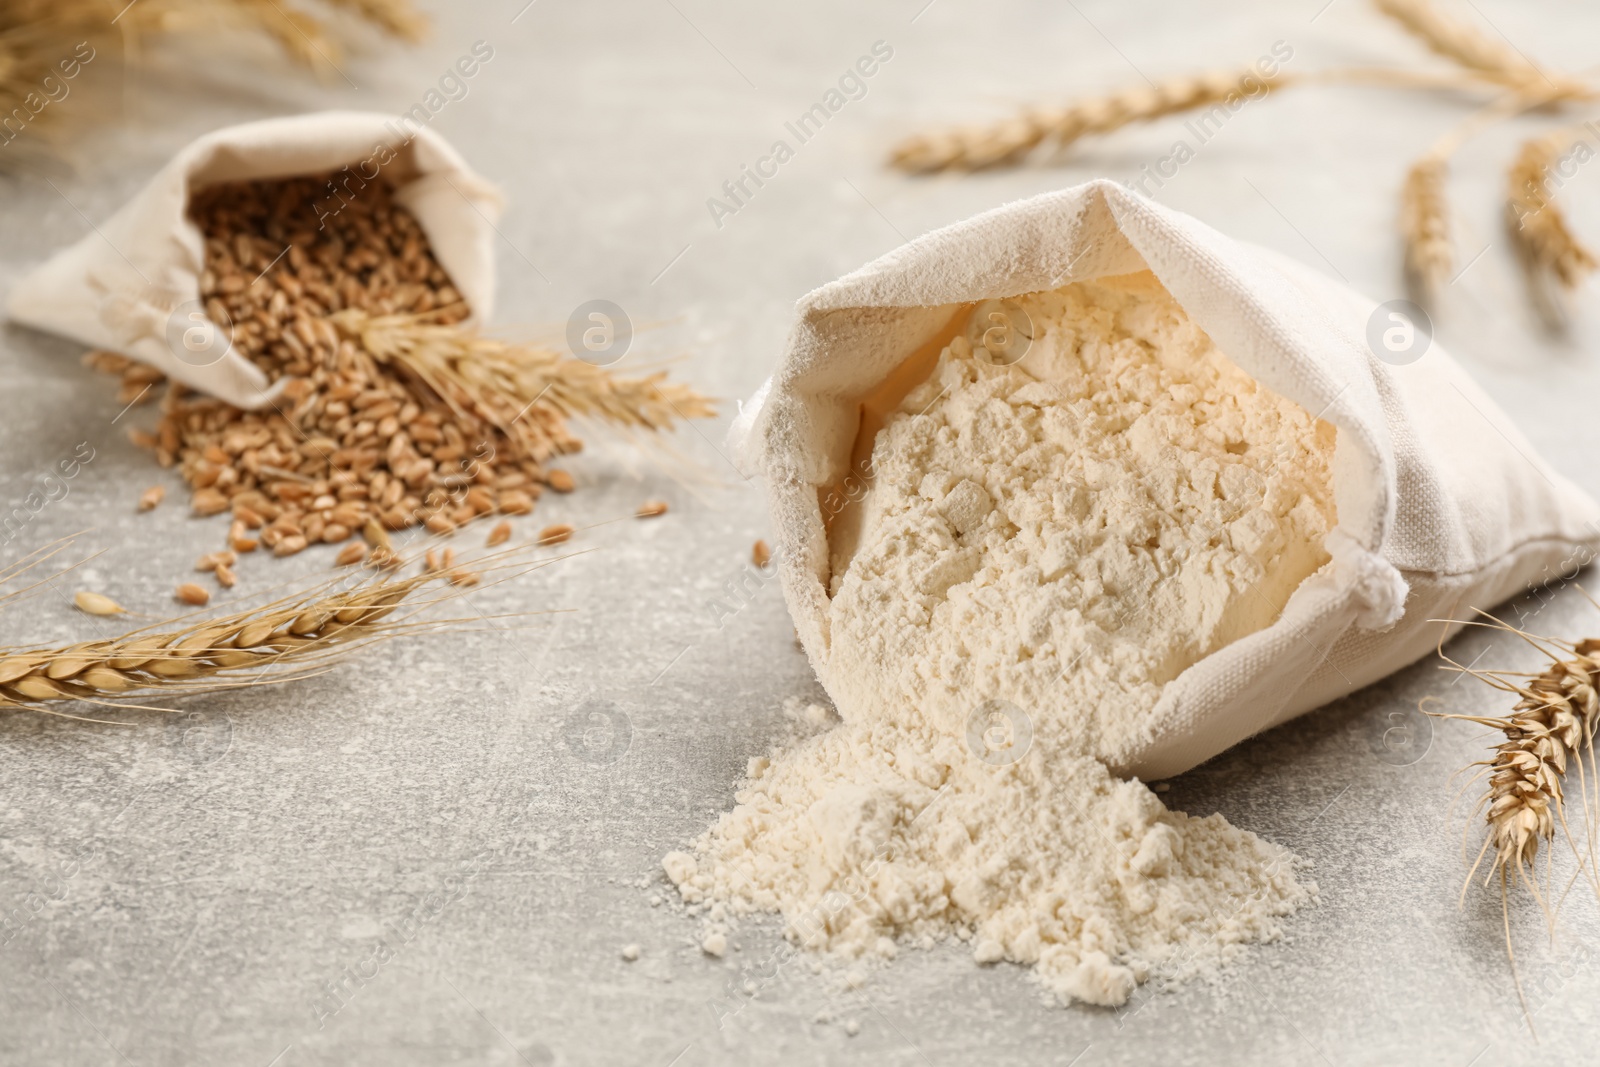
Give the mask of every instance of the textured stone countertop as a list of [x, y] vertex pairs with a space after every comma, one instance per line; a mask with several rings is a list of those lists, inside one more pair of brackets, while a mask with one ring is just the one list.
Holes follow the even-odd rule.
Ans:
[[[120, 727], [12, 712], [0, 723], [0, 1063], [36, 1065], [831, 1064], [1475, 1064], [1590, 1060], [1600, 1029], [1600, 911], [1581, 881], [1566, 898], [1553, 939], [1526, 898], [1510, 916], [1540, 1043], [1523, 1028], [1505, 953], [1498, 894], [1460, 885], [1480, 836], [1454, 773], [1486, 750], [1480, 729], [1417, 719], [1416, 704], [1499, 713], [1506, 702], [1428, 662], [1245, 744], [1171, 783], [1167, 804], [1195, 815], [1217, 812], [1314, 860], [1322, 902], [1293, 919], [1287, 941], [1253, 949], [1215, 982], [1140, 995], [1126, 1011], [1050, 1007], [1018, 967], [979, 968], [956, 946], [907, 953], [854, 992], [799, 965], [766, 977], [777, 925], [749, 924], [721, 962], [697, 951], [694, 924], [662, 903], [659, 860], [727, 808], [744, 765], [784, 733], [783, 699], [819, 695], [774, 583], [758, 583], [725, 620], [754, 539], [769, 534], [760, 487], [740, 479], [721, 451], [725, 416], [675, 439], [695, 473], [679, 477], [598, 433], [570, 467], [583, 486], [525, 521], [584, 525], [570, 558], [469, 596], [463, 615], [532, 612], [527, 618], [390, 643], [301, 684], [183, 700], [184, 719], [147, 713]], [[432, 124], [509, 196], [498, 236], [499, 321], [561, 329], [573, 307], [598, 296], [618, 302], [643, 329], [628, 360], [681, 356], [673, 371], [726, 398], [748, 396], [781, 350], [796, 297], [924, 232], [1009, 200], [1103, 175], [1132, 179], [1193, 137], [1176, 121], [1127, 130], [1054, 161], [974, 178], [906, 179], [881, 165], [892, 138], [926, 125], [1253, 59], [1281, 40], [1294, 48], [1289, 70], [1429, 60], [1360, 0], [1213, 4], [935, 0], [759, 6], [675, 0], [588, 4], [497, 0], [441, 8], [428, 44], [354, 55], [324, 84], [240, 63], [219, 43], [200, 56], [156, 48], [159, 73], [128, 76], [121, 119], [85, 134], [64, 164], [0, 177], [0, 289], [105, 218], [193, 136], [234, 121], [324, 107], [406, 110], [478, 39], [495, 54]], [[127, 443], [113, 383], [79, 367], [79, 346], [11, 326], [0, 330], [0, 510], [17, 506], [44, 472], [86, 442], [94, 457], [0, 554], [0, 565], [67, 533], [88, 562], [0, 615], [0, 640], [69, 642], [112, 632], [66, 604], [74, 588], [97, 587], [137, 610], [159, 615], [196, 556], [218, 545], [222, 521], [187, 518], [177, 480]], [[1446, 96], [1308, 87], [1248, 105], [1151, 193], [1234, 235], [1284, 251], [1380, 299], [1400, 296], [1395, 197], [1407, 162], [1469, 106]], [[1461, 269], [1438, 316], [1440, 338], [1564, 474], [1600, 493], [1600, 367], [1592, 286], [1564, 338], [1543, 332], [1530, 313], [1500, 221], [1503, 169], [1519, 133], [1501, 129], [1468, 146], [1451, 177]], [[1574, 69], [1591, 64], [1600, 13], [1573, 3], [1449, 3], [1539, 58]], [[711, 199], [881, 39], [894, 57], [739, 210], [713, 218]], [[1570, 636], [1600, 632], [1600, 614], [1571, 588], [1524, 605], [1539, 631]], [[1501, 635], [1474, 634], [1453, 649], [1483, 667], [1530, 667], [1531, 650]], [[1600, 240], [1600, 172], [1581, 171], [1561, 193], [1580, 232]], [[319, 570], [327, 553], [241, 565], [241, 592]], [[173, 499], [151, 515], [133, 513], [139, 490], [159, 482]], [[1382, 744], [1394, 728], [1422, 731], [1403, 759]], [[626, 517], [652, 496], [673, 509], [650, 523]], [[329, 1013], [325, 988], [350, 970], [347, 1001]]]

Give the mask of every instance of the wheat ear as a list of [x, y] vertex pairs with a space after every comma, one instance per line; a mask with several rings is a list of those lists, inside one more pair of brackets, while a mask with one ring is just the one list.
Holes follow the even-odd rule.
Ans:
[[[86, 41], [118, 43], [131, 61], [138, 58], [145, 38], [190, 37], [210, 43], [219, 30], [239, 29], [266, 37], [297, 64], [326, 73], [343, 60], [343, 38], [329, 22], [297, 7], [291, 0], [138, 0], [132, 3], [103, 0], [5, 0], [0, 5], [0, 115], [11, 116], [60, 73], [58, 67]], [[411, 0], [325, 0], [326, 5], [349, 13], [392, 37], [414, 43], [426, 36], [428, 22]], [[52, 146], [64, 116], [94, 117], [72, 108], [26, 109], [38, 117], [26, 124], [31, 133], [38, 126], [42, 146]], [[0, 159], [3, 164], [15, 150]]]
[[[1491, 875], [1506, 867], [1516, 874], [1532, 865], [1542, 843], [1553, 839], [1557, 823], [1566, 826], [1564, 781], [1570, 767], [1577, 767], [1584, 809], [1592, 807], [1586, 783], [1585, 756], [1590, 761], [1587, 776], [1592, 777], [1594, 736], [1600, 725], [1600, 639], [1587, 639], [1571, 644], [1534, 636], [1481, 612], [1489, 622], [1477, 624], [1516, 635], [1550, 658], [1550, 665], [1538, 674], [1472, 670], [1442, 655], [1453, 670], [1470, 675], [1518, 699], [1507, 716], [1489, 717], [1436, 713], [1437, 717], [1472, 722], [1495, 730], [1504, 736], [1491, 758], [1474, 763], [1487, 769], [1489, 788], [1479, 803], [1489, 827], [1484, 854], [1493, 849]], [[1600, 893], [1600, 870], [1596, 870], [1596, 890]]]
[[1407, 271], [1414, 285], [1426, 296], [1436, 296], [1450, 273], [1453, 263], [1446, 184], [1449, 158], [1469, 140], [1497, 124], [1538, 107], [1592, 97], [1594, 90], [1576, 83], [1562, 83], [1506, 90], [1437, 139], [1424, 155], [1412, 165], [1402, 186], [1400, 222]]
[[[165, 35], [175, 33], [200, 33], [230, 26], [253, 29], [272, 39], [293, 61], [310, 68], [326, 68], [343, 61], [344, 43], [327, 21], [282, 0], [144, 0], [128, 8], [127, 17], [119, 20], [125, 31], [134, 35]], [[426, 36], [427, 21], [409, 0], [327, 0], [329, 6], [340, 8], [397, 39], [415, 42]]]
[[1284, 86], [1290, 79], [1282, 73], [1268, 78], [1250, 68], [1181, 78], [1082, 101], [1062, 107], [1029, 109], [1009, 120], [993, 125], [972, 126], [909, 138], [891, 149], [891, 163], [907, 171], [930, 172], [948, 169], [974, 170], [1014, 163], [1046, 141], [1063, 147], [1086, 135], [1107, 133], [1128, 125], [1228, 101], [1232, 97], [1262, 96]]
[[1406, 268], [1415, 285], [1428, 296], [1436, 296], [1448, 279], [1453, 259], [1446, 192], [1447, 160], [1441, 155], [1429, 154], [1418, 161], [1409, 169], [1402, 188], [1400, 224], [1405, 251]]
[[1539, 67], [1512, 48], [1483, 34], [1473, 27], [1456, 21], [1443, 13], [1428, 0], [1374, 0], [1376, 8], [1398, 23], [1435, 53], [1484, 78], [1508, 86], [1520, 86], [1548, 77]]
[[[1538, 674], [1483, 671], [1460, 665], [1439, 651], [1450, 667], [1518, 698], [1510, 714], [1502, 717], [1434, 713], [1438, 718], [1463, 720], [1492, 729], [1502, 737], [1490, 758], [1474, 762], [1488, 778], [1488, 787], [1475, 810], [1483, 813], [1489, 831], [1466, 880], [1469, 885], [1486, 856], [1492, 856], [1486, 884], [1498, 875], [1505, 915], [1506, 946], [1520, 998], [1522, 991], [1511, 940], [1507, 896], [1513, 883], [1524, 885], [1541, 906], [1552, 929], [1556, 916], [1540, 887], [1536, 861], [1541, 845], [1552, 844], [1558, 825], [1596, 893], [1600, 895], [1600, 857], [1595, 834], [1600, 808], [1600, 775], [1594, 752], [1594, 736], [1600, 724], [1600, 638], [1570, 644], [1533, 636], [1481, 612], [1489, 622], [1475, 624], [1515, 634], [1550, 658], [1550, 665]], [[1567, 815], [1567, 788], [1572, 770], [1576, 771], [1580, 806], [1585, 815], [1584, 848], [1580, 851]]]
[[371, 316], [349, 309], [331, 317], [337, 328], [380, 362], [391, 362], [413, 373], [445, 401], [489, 422], [539, 456], [545, 452], [543, 423], [526, 417], [530, 409], [541, 409], [565, 416], [598, 419], [629, 429], [663, 431], [686, 419], [714, 416], [714, 402], [685, 384], [666, 381], [665, 371], [641, 377], [618, 376], [607, 369], [536, 345], [508, 343], [461, 327], [432, 324], [422, 315]]
[[441, 624], [411, 623], [390, 616], [419, 587], [440, 577], [433, 574], [393, 577], [373, 575], [355, 587], [339, 589], [335, 578], [305, 593], [249, 610], [166, 629], [147, 627], [111, 639], [51, 648], [0, 647], [0, 708], [48, 709], [46, 705], [63, 701], [105, 702], [107, 698], [139, 693], [207, 690], [234, 684], [251, 685], [300, 678], [332, 656], [364, 644], [420, 628], [434, 628]]
[[1549, 183], [1551, 169], [1574, 139], [1570, 131], [1527, 140], [1508, 171], [1507, 225], [1525, 268], [1534, 273], [1545, 272], [1553, 276], [1567, 289], [1575, 288], [1597, 265], [1594, 255], [1578, 241], [1571, 231], [1561, 210], [1554, 200]]
[[332, 7], [349, 11], [362, 20], [401, 40], [417, 44], [425, 39], [430, 28], [428, 20], [414, 5], [410, 0], [324, 0]]

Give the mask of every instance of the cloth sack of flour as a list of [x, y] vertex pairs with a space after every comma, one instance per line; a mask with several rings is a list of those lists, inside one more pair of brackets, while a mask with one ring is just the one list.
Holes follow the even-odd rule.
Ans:
[[1257, 382], [1336, 427], [1331, 484], [1338, 522], [1323, 545], [1331, 560], [1297, 586], [1274, 623], [1212, 651], [1164, 685], [1154, 706], [1128, 710], [1142, 717], [1129, 749], [1105, 756], [1118, 770], [1151, 780], [1182, 772], [1254, 734], [1373, 682], [1432, 651], [1442, 635], [1438, 619], [1459, 619], [1561, 575], [1572, 577], [1600, 545], [1600, 506], [1544, 464], [1495, 403], [1435, 344], [1412, 362], [1379, 357], [1368, 332], [1395, 323], [1375, 303], [1297, 263], [1235, 240], [1106, 180], [1012, 204], [921, 238], [801, 299], [792, 339], [773, 376], [742, 409], [730, 441], [747, 469], [765, 474], [777, 535], [781, 584], [802, 641], [824, 687], [842, 692], [829, 632], [830, 552], [826, 519], [839, 498], [858, 494], [871, 477], [870, 397], [945, 344], [975, 304], [1148, 269], [1219, 349]]
[[341, 208], [340, 189], [359, 190], [364, 182], [386, 181], [394, 188], [394, 199], [417, 218], [442, 266], [479, 321], [489, 317], [494, 288], [493, 225], [502, 203], [495, 188], [469, 168], [442, 138], [425, 128], [412, 130], [388, 115], [353, 112], [324, 112], [248, 123], [214, 131], [189, 144], [116, 214], [26, 277], [9, 296], [8, 313], [15, 321], [139, 360], [196, 389], [243, 408], [256, 408], [272, 398], [265, 375], [227, 344], [227, 333], [209, 320], [200, 299], [200, 276], [204, 266], [202, 235], [186, 215], [191, 191], [215, 183], [334, 173], [319, 213], [336, 214]]

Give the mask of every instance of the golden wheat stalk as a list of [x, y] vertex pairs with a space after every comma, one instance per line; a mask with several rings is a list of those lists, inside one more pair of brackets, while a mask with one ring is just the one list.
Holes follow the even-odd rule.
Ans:
[[[555, 559], [528, 563], [523, 545], [475, 560], [469, 573], [464, 568], [399, 577], [386, 565], [352, 581], [348, 576], [333, 577], [272, 602], [212, 618], [193, 616], [157, 623], [112, 638], [56, 647], [0, 646], [0, 709], [29, 709], [70, 718], [86, 718], [56, 710], [54, 706], [68, 701], [163, 710], [118, 699], [152, 693], [180, 695], [285, 682], [317, 675], [348, 654], [367, 645], [405, 635], [459, 628], [470, 619], [418, 619], [423, 608], [460, 597], [460, 586], [477, 585], [481, 575], [501, 573], [500, 582]], [[70, 537], [36, 551], [0, 573], [0, 583], [8, 583], [54, 558], [71, 545]], [[64, 570], [0, 596], [0, 605], [48, 585]], [[454, 586], [421, 601], [413, 596], [422, 585], [442, 579]], [[404, 604], [405, 616], [394, 614]]]
[[1449, 160], [1466, 142], [1499, 123], [1544, 105], [1591, 98], [1595, 91], [1573, 82], [1506, 90], [1489, 103], [1476, 110], [1436, 140], [1426, 153], [1409, 168], [1401, 193], [1400, 224], [1408, 276], [1424, 296], [1436, 297], [1448, 278], [1453, 264], [1446, 185]]
[[[60, 80], [60, 64], [85, 57], [77, 46], [88, 39], [104, 49], [118, 34], [135, 57], [143, 39], [172, 36], [207, 39], [224, 30], [244, 30], [270, 37], [290, 58], [305, 66], [320, 69], [341, 62], [345, 52], [343, 35], [326, 19], [299, 7], [289, 0], [140, 0], [131, 4], [121, 0], [8, 0], [0, 6], [0, 115], [11, 115], [32, 96], [40, 99], [50, 89], [45, 78]], [[388, 35], [409, 42], [420, 41], [429, 26], [411, 0], [324, 0], [325, 8], [345, 12]], [[35, 106], [31, 110], [48, 127], [64, 109]]]
[[[1536, 862], [1541, 847], [1552, 845], [1558, 825], [1595, 892], [1600, 895], [1600, 851], [1597, 847], [1596, 823], [1600, 816], [1600, 781], [1594, 749], [1595, 734], [1600, 725], [1600, 638], [1569, 643], [1534, 636], [1481, 612], [1489, 622], [1475, 624], [1516, 635], [1550, 658], [1550, 666], [1538, 673], [1483, 671], [1459, 664], [1439, 650], [1452, 670], [1468, 674], [1518, 699], [1508, 716], [1490, 716], [1430, 713], [1440, 718], [1461, 720], [1489, 728], [1501, 737], [1490, 757], [1470, 765], [1484, 768], [1473, 781], [1488, 777], [1487, 789], [1474, 808], [1487, 822], [1486, 838], [1467, 876], [1462, 897], [1486, 857], [1492, 857], [1485, 884], [1499, 878], [1505, 923], [1507, 952], [1521, 998], [1510, 934], [1508, 896], [1512, 885], [1524, 886], [1540, 905], [1553, 929], [1560, 899], [1542, 888]], [[1576, 770], [1579, 804], [1586, 818], [1581, 852], [1567, 814], [1569, 774]], [[1547, 869], [1554, 848], [1546, 848]]]
[[1472, 26], [1456, 21], [1442, 12], [1428, 0], [1374, 0], [1375, 6], [1438, 55], [1477, 75], [1507, 86], [1522, 86], [1534, 81], [1547, 79], [1545, 72], [1513, 48], [1482, 33]]
[[1482, 85], [1461, 75], [1374, 68], [1333, 69], [1293, 75], [1281, 71], [1266, 77], [1251, 67], [1235, 71], [1175, 78], [1165, 82], [1083, 100], [1059, 108], [1030, 108], [1011, 118], [992, 124], [973, 125], [907, 138], [891, 149], [890, 164], [914, 173], [930, 173], [945, 170], [975, 170], [1017, 164], [1043, 143], [1062, 148], [1087, 135], [1110, 133], [1121, 127], [1203, 108], [1234, 107], [1236, 100], [1261, 97], [1292, 85], [1323, 84], [1363, 85], [1422, 90], [1460, 90]]
[[1525, 141], [1508, 172], [1507, 221], [1509, 230], [1525, 269], [1532, 274], [1549, 274], [1567, 289], [1575, 288], [1597, 265], [1596, 258], [1573, 234], [1554, 196], [1550, 183], [1552, 169], [1574, 141], [1574, 133], [1566, 131]]
[[348, 11], [363, 21], [398, 39], [413, 43], [419, 43], [425, 39], [430, 28], [428, 20], [414, 5], [410, 0], [324, 0], [331, 7]]
[[1436, 296], [1448, 280], [1453, 261], [1446, 191], [1447, 162], [1444, 157], [1430, 154], [1413, 165], [1408, 172], [1402, 188], [1400, 227], [1404, 244], [1406, 269], [1414, 284], [1427, 296]]
[[1280, 73], [1269, 78], [1250, 68], [1168, 80], [1154, 86], [1144, 86], [1055, 108], [1032, 108], [997, 124], [966, 127], [908, 138], [892, 148], [891, 163], [910, 172], [930, 172], [948, 169], [974, 170], [1014, 163], [1046, 141], [1061, 148], [1089, 134], [1103, 134], [1133, 124], [1213, 105], [1224, 105], [1233, 100], [1263, 96], [1287, 84], [1290, 78]]
[[[52, 131], [59, 131], [63, 117], [80, 116], [85, 109], [76, 103], [70, 107], [57, 106], [50, 98], [66, 92], [82, 95], [85, 81], [74, 84], [71, 79], [81, 72], [84, 60], [91, 63], [108, 49], [108, 16], [99, 5], [82, 0], [48, 3], [38, 0], [18, 0], [0, 5], [0, 119], [5, 121], [0, 130], [0, 165], [19, 153], [10, 144], [23, 131], [45, 148], [52, 147]], [[102, 68], [111, 61], [100, 59]]]
[[0, 648], [0, 708], [49, 709], [45, 706], [62, 701], [105, 702], [109, 698], [148, 692], [203, 691], [234, 684], [264, 684], [302, 677], [335, 655], [373, 641], [439, 625], [391, 620], [392, 613], [420, 586], [440, 577], [432, 573], [399, 578], [376, 575], [353, 588], [336, 589], [333, 582], [262, 607], [166, 629], [147, 627], [110, 639], [49, 648], [23, 647]]
[[332, 315], [334, 325], [380, 363], [392, 363], [412, 373], [448, 403], [469, 416], [488, 422], [539, 457], [550, 452], [549, 429], [543, 420], [528, 417], [530, 411], [554, 412], [566, 417], [588, 417], [631, 430], [664, 431], [687, 419], [714, 416], [714, 402], [683, 383], [668, 382], [664, 371], [631, 378], [538, 345], [509, 343], [458, 326], [431, 324], [424, 315], [370, 316], [352, 309]]
[[[328, 20], [283, 0], [142, 0], [128, 7], [125, 16], [118, 20], [126, 32], [136, 37], [181, 34], [211, 34], [220, 29], [241, 29], [259, 32], [274, 40], [290, 58], [311, 69], [341, 63], [345, 53], [345, 40]], [[346, 11], [390, 36], [415, 43], [426, 35], [427, 22], [410, 0], [324, 0], [327, 7]]]

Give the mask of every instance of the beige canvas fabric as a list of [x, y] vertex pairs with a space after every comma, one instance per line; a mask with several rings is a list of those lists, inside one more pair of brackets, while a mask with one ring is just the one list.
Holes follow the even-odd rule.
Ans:
[[1369, 350], [1366, 327], [1378, 305], [1297, 263], [1242, 243], [1107, 180], [1012, 204], [927, 235], [802, 298], [790, 343], [771, 378], [741, 410], [730, 441], [747, 468], [765, 473], [775, 523], [782, 586], [803, 644], [825, 688], [831, 683], [827, 603], [830, 561], [823, 515], [870, 476], [851, 469], [864, 396], [973, 301], [1007, 297], [1149, 268], [1223, 352], [1258, 380], [1338, 428], [1333, 477], [1339, 524], [1326, 543], [1333, 560], [1295, 591], [1276, 624], [1218, 650], [1173, 680], [1142, 723], [1137, 744], [1112, 758], [1118, 769], [1152, 780], [1185, 771], [1249, 736], [1366, 685], [1433, 650], [1442, 630], [1429, 619], [1465, 616], [1560, 575], [1570, 576], [1600, 548], [1600, 505], [1542, 462], [1509, 420], [1436, 343], [1407, 366], [1386, 362]]
[[[297, 176], [350, 167], [355, 179], [388, 181], [398, 201], [417, 217], [437, 257], [479, 321], [489, 316], [494, 292], [493, 225], [502, 203], [495, 188], [469, 168], [441, 137], [424, 128], [414, 133], [389, 115], [353, 112], [324, 112], [254, 122], [213, 131], [185, 147], [122, 209], [25, 278], [10, 294], [7, 311], [12, 320], [137, 359], [190, 386], [240, 407], [256, 408], [272, 397], [264, 375], [239, 354], [209, 345], [185, 352], [186, 337], [206, 339], [209, 321], [198, 305], [204, 243], [185, 212], [191, 191], [210, 183]], [[340, 200], [330, 188], [326, 211], [337, 212]]]

